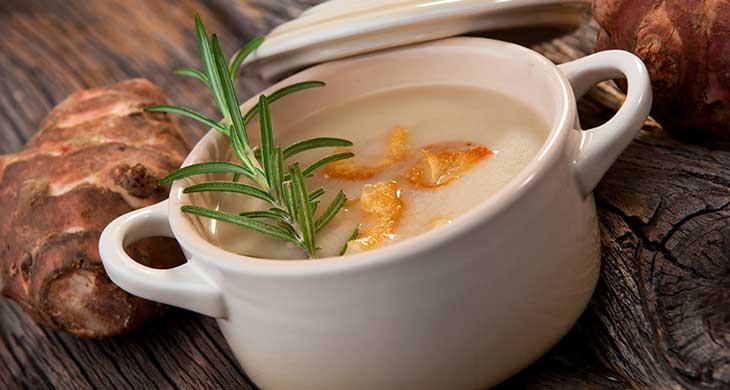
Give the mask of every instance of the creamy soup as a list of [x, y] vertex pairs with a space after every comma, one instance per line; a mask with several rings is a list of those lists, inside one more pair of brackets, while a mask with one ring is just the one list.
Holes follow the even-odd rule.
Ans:
[[[349, 199], [343, 211], [316, 236], [321, 257], [333, 256], [352, 233], [354, 226], [360, 224], [360, 235], [348, 245], [348, 254], [380, 248], [437, 228], [442, 228], [490, 197], [521, 171], [537, 153], [547, 136], [548, 127], [541, 117], [528, 106], [503, 94], [467, 86], [422, 86], [376, 93], [321, 110], [291, 124], [278, 124], [274, 115], [275, 142], [283, 146], [302, 139], [327, 136], [345, 138], [353, 141], [355, 158], [328, 165], [307, 181], [309, 188], [314, 189], [320, 186], [327, 190], [318, 210], [322, 211], [340, 188]], [[298, 247], [231, 225], [206, 219], [204, 235], [211, 241], [226, 250], [255, 257], [299, 260], [304, 255]], [[216, 193], [214, 203], [223, 211], [238, 212], [263, 207], [261, 203], [241, 195]], [[301, 153], [300, 161], [305, 165], [333, 150], [320, 149]], [[248, 132], [253, 135], [259, 130], [252, 126]]]

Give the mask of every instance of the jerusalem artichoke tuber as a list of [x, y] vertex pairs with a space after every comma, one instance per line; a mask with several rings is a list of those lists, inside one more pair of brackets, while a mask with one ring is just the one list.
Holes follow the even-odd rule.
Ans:
[[597, 39], [597, 50], [620, 49], [632, 51], [645, 62], [651, 75], [654, 92], [653, 114], [668, 131], [689, 138], [696, 138], [730, 140], [730, 0], [704, 1], [670, 0], [594, 0], [593, 5], [594, 16], [602, 28]]
[[[0, 291], [16, 301], [37, 320], [52, 327], [80, 336], [103, 337], [131, 330], [158, 311], [158, 305], [130, 295], [115, 286], [105, 274], [98, 253], [98, 238], [103, 227], [116, 217], [131, 210], [158, 202], [166, 197], [166, 189], [157, 187], [157, 180], [181, 164], [188, 150], [177, 125], [167, 114], [143, 112], [144, 105], [164, 102], [165, 98], [161, 91], [149, 81], [137, 79], [121, 82], [107, 88], [83, 90], [73, 94], [51, 111], [39, 131], [19, 153], [0, 156], [0, 263]], [[156, 238], [150, 241], [132, 245], [127, 251], [149, 265], [162, 268], [180, 264], [184, 259], [175, 244], [168, 239]]]

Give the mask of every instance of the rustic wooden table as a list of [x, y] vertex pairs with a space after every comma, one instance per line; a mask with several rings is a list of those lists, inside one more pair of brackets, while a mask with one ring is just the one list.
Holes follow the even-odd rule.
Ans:
[[[730, 389], [730, 150], [689, 145], [668, 138], [654, 125], [649, 123], [596, 190], [604, 248], [601, 280], [590, 306], [575, 328], [553, 351], [522, 373], [499, 386], [503, 389], [622, 389], [629, 388], [676, 389], [687, 388]], [[173, 101], [212, 113], [211, 99], [192, 80], [171, 75], [174, 67], [196, 63], [198, 55], [190, 16], [198, 10], [211, 31], [218, 32], [229, 53], [250, 37], [261, 34], [319, 1], [311, 0], [178, 0], [73, 1], [7, 0], [0, 2], [0, 152], [17, 152], [53, 106], [75, 89], [103, 85], [131, 77], [146, 77], [162, 86]], [[0, 388], [67, 388], [256, 388], [233, 358], [214, 321], [179, 309], [129, 335], [103, 340], [83, 340], [44, 329], [31, 322], [14, 302], [0, 298]], [[591, 23], [566, 37], [530, 46], [559, 63], [591, 53], [597, 27]], [[583, 123], [594, 126], [610, 117], [623, 98], [611, 84], [602, 84], [580, 103]], [[184, 122], [188, 142], [192, 144], [206, 129], [192, 122]], [[245, 79], [239, 87], [248, 97], [264, 86], [259, 80]]]

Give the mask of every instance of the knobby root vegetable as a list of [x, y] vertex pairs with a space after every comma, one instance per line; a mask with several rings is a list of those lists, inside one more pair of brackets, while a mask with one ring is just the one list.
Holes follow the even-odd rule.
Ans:
[[[176, 122], [166, 114], [143, 112], [143, 106], [164, 103], [166, 99], [160, 89], [148, 81], [136, 79], [121, 82], [107, 88], [83, 90], [73, 94], [51, 111], [39, 131], [19, 153], [0, 156], [0, 291], [17, 302], [38, 322], [82, 337], [103, 337], [130, 331], [161, 310], [160, 305], [127, 294], [112, 283], [105, 274], [98, 253], [98, 239], [103, 228], [116, 217], [131, 210], [159, 202], [166, 197], [167, 189], [157, 187], [157, 180], [180, 165], [188, 151]], [[183, 263], [184, 259], [177, 246], [171, 239], [153, 238], [131, 244], [126, 250], [141, 263], [158, 268], [167, 268]]]
[[730, 140], [730, 0], [697, 1], [679, 0], [594, 0], [593, 5], [594, 16], [602, 28], [597, 39], [597, 50], [620, 49], [631, 51], [643, 60], [650, 72], [654, 91], [653, 114], [668, 131], [686, 138], [713, 140]]

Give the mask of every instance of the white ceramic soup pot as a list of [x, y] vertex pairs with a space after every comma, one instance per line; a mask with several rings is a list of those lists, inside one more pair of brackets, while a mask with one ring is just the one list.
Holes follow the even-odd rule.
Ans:
[[[479, 38], [454, 38], [389, 50], [313, 66], [269, 89], [305, 80], [324, 80], [328, 87], [289, 95], [275, 118], [280, 127], [318, 109], [381, 90], [418, 85], [449, 85], [474, 86], [511, 95], [532, 107], [550, 126], [549, 136], [533, 160], [502, 189], [453, 223], [387, 247], [339, 258], [293, 261], [257, 259], [228, 252], [205, 240], [198, 227], [203, 222], [180, 212], [180, 205], [206, 201], [181, 194], [186, 182], [173, 184], [168, 201], [121, 216], [104, 229], [100, 243], [101, 258], [111, 280], [132, 294], [214, 317], [247, 374], [263, 389], [305, 389], [476, 388], [494, 385], [521, 370], [549, 350], [571, 328], [585, 308], [598, 279], [600, 258], [599, 232], [592, 191], [604, 173], [635, 136], [647, 117], [651, 103], [650, 81], [642, 61], [628, 52], [606, 51], [558, 66], [532, 50], [509, 43]], [[628, 98], [615, 116], [601, 127], [579, 131], [575, 101], [597, 82], [622, 77], [628, 80]], [[123, 245], [148, 236], [176, 237], [189, 262], [171, 270], [157, 270], [140, 265], [125, 254]], [[197, 143], [184, 165], [229, 157], [227, 138], [212, 130]], [[244, 111], [256, 104], [254, 98], [242, 105]]]

